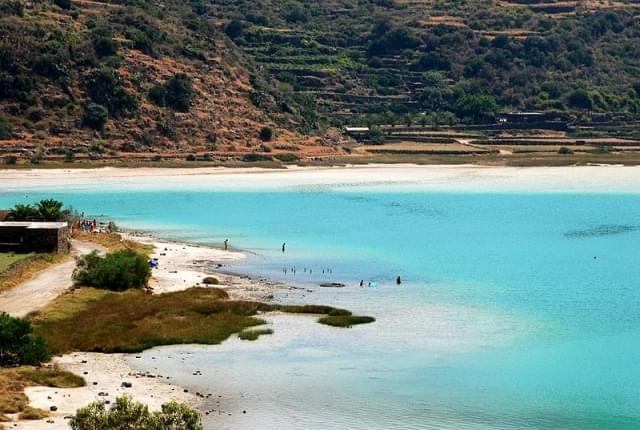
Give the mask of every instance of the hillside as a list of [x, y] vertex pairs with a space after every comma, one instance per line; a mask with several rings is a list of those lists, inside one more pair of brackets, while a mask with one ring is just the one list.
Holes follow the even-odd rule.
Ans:
[[118, 158], [130, 153], [182, 158], [192, 153], [207, 160], [219, 157], [258, 159], [279, 155], [293, 159], [351, 152], [328, 143], [345, 142], [335, 131], [326, 134], [327, 128], [348, 125], [424, 127], [494, 123], [500, 111], [546, 111], [557, 119], [578, 124], [580, 130], [640, 138], [640, 1], [467, 0], [342, 0], [314, 1], [288, 0], [167, 1], [135, 0], [48, 0], [44, 1], [0, 0], [0, 151], [28, 159], [59, 157]]
[[322, 2], [267, 0], [262, 2], [242, 1], [217, 3], [211, 7], [217, 19], [236, 20], [230, 35], [243, 50], [292, 91], [315, 100], [328, 123], [339, 124], [441, 123], [492, 121], [496, 112], [515, 110], [553, 111], [566, 118], [592, 117], [592, 113], [604, 113], [606, 117], [636, 118], [640, 110], [640, 1], [468, 0], [331, 0]]
[[[271, 78], [256, 69], [252, 61], [244, 56], [205, 13], [206, 6], [199, 3], [136, 1], [108, 2], [59, 0], [28, 3], [17, 0], [3, 1], [0, 5], [0, 135], [3, 152], [35, 159], [70, 153], [93, 158], [105, 158], [128, 152], [172, 154], [184, 158], [188, 153], [233, 154], [270, 151], [280, 146], [288, 151], [316, 147], [301, 134], [315, 127], [304, 119], [302, 108], [277, 91]], [[269, 128], [261, 137], [261, 129]]]

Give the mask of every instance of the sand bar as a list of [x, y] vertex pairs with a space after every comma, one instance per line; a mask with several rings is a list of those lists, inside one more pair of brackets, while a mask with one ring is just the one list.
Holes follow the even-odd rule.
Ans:
[[583, 192], [602, 191], [637, 192], [640, 185], [640, 166], [618, 166], [608, 165], [553, 167], [501, 167], [466, 165], [427, 165], [421, 166], [408, 164], [386, 165], [373, 164], [341, 167], [292, 167], [284, 169], [239, 168], [187, 168], [181, 169], [159, 168], [126, 168], [26, 170], [0, 170], [0, 191], [57, 190], [89, 189], [104, 191], [138, 190], [153, 189], [174, 190], [187, 189], [191, 190], [222, 189], [236, 190], [295, 189], [307, 190], [332, 188], [367, 187], [400, 185], [407, 189], [472, 192], [501, 191], [525, 192], [532, 191], [561, 192]]

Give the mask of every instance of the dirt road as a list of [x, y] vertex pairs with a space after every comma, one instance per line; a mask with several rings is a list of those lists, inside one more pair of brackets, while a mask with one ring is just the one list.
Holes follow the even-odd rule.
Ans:
[[[28, 281], [6, 292], [0, 294], [0, 311], [6, 312], [13, 316], [22, 317], [29, 313], [40, 309], [63, 292], [72, 286], [72, 274], [75, 267], [75, 258], [57, 265], [44, 270]], [[101, 253], [107, 251], [102, 246], [92, 243], [72, 240], [73, 256], [83, 255], [96, 250]]]

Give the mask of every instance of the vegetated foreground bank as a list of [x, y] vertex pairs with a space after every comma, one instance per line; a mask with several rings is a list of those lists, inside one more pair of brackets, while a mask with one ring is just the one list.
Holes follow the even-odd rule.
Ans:
[[257, 302], [228, 300], [228, 294], [218, 288], [193, 288], [180, 292], [152, 295], [136, 290], [117, 293], [89, 288], [82, 288], [61, 296], [46, 309], [34, 318], [35, 332], [44, 337], [54, 353], [65, 353], [75, 351], [104, 352], [139, 352], [155, 346], [177, 344], [218, 344], [233, 334], [266, 323], [257, 316], [261, 313], [278, 311], [292, 313], [321, 314], [328, 318], [328, 322], [343, 327], [374, 321], [374, 318], [351, 317], [350, 312], [327, 306], [266, 304]]

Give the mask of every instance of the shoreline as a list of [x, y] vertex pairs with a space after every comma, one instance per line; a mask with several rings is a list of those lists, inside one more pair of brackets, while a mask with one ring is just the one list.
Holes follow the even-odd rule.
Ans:
[[41, 187], [56, 191], [72, 191], [78, 188], [96, 190], [104, 192], [118, 192], [125, 188], [129, 191], [141, 191], [162, 189], [168, 191], [195, 190], [241, 191], [331, 189], [366, 189], [374, 187], [399, 187], [403, 190], [415, 190], [439, 192], [484, 192], [488, 189], [497, 192], [637, 192], [640, 181], [640, 166], [600, 165], [553, 167], [516, 167], [472, 165], [365, 164], [361, 165], [299, 167], [293, 166], [278, 170], [253, 167], [234, 168], [212, 167], [175, 169], [167, 168], [106, 168], [75, 170], [71, 169], [0, 170], [0, 178], [5, 192], [38, 192]]
[[[152, 410], [159, 410], [162, 404], [173, 400], [189, 404], [204, 417], [206, 412], [202, 407], [205, 394], [192, 393], [185, 387], [173, 384], [169, 378], [132, 365], [130, 359], [137, 358], [140, 354], [74, 352], [53, 358], [50, 363], [84, 378], [88, 384], [84, 387], [65, 389], [39, 386], [26, 388], [25, 393], [29, 399], [29, 406], [49, 411], [52, 406], [56, 408], [49, 417], [39, 420], [18, 420], [15, 415], [9, 417], [15, 420], [5, 423], [10, 429], [25, 430], [39, 430], [44, 429], [59, 430], [68, 429], [68, 419], [80, 408], [94, 401], [106, 401], [113, 403], [118, 396], [129, 395], [136, 401], [146, 404]], [[150, 286], [155, 294], [178, 291], [197, 286], [203, 286], [201, 280], [207, 276], [215, 276], [221, 283], [212, 286], [225, 290], [233, 300], [269, 301], [276, 290], [296, 287], [263, 279], [255, 279], [248, 275], [211, 269], [210, 264], [223, 268], [225, 263], [243, 260], [247, 254], [236, 251], [225, 251], [213, 247], [163, 239], [148, 232], [124, 231], [122, 235], [123, 239], [153, 245], [155, 250], [149, 256], [160, 258], [160, 266], [153, 270]], [[131, 383], [131, 388], [122, 386], [123, 382]], [[161, 348], [157, 347], [145, 352]]]

